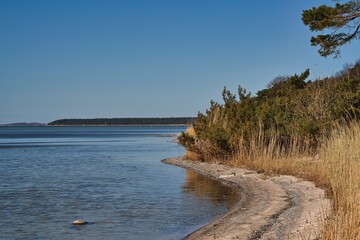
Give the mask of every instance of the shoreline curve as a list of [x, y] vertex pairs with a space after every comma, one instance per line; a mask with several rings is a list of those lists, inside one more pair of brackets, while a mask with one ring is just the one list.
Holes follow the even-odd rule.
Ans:
[[212, 222], [185, 237], [185, 239], [249, 239], [253, 240], [258, 239], [316, 239], [323, 220], [330, 215], [330, 201], [325, 195], [325, 191], [319, 188], [315, 187], [314, 183], [291, 176], [285, 175], [270, 177], [257, 173], [256, 171], [226, 166], [227, 165], [213, 164], [186, 160], [180, 157], [161, 160], [163, 163], [193, 170], [198, 173], [219, 181], [235, 188], [240, 192], [240, 197], [236, 203], [224, 214]]

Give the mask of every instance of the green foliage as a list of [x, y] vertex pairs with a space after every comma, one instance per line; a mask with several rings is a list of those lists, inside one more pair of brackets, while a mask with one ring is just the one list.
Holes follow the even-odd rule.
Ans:
[[222, 104], [213, 101], [205, 114], [199, 113], [197, 122], [193, 123], [197, 138], [184, 141], [186, 146], [195, 149], [197, 144], [203, 142], [210, 143], [212, 151], [230, 154], [234, 153], [240, 148], [250, 148], [254, 137], [261, 133], [263, 143], [273, 142], [274, 132], [276, 136], [276, 142], [284, 153], [288, 152], [287, 148], [295, 138], [299, 148], [304, 149], [313, 153], [318, 147], [321, 142], [322, 137], [330, 131], [332, 124], [342, 121], [348, 121], [359, 118], [360, 114], [360, 61], [354, 67], [346, 69], [335, 77], [314, 81], [306, 81], [309, 75], [309, 70], [305, 70], [302, 74], [284, 78], [269, 86], [272, 87], [259, 91], [255, 97], [247, 94], [245, 89], [239, 87], [237, 96], [225, 88], [222, 93], [223, 99]]
[[320, 34], [311, 38], [311, 45], [316, 46], [320, 46], [319, 53], [320, 55], [325, 57], [334, 54], [336, 58], [339, 54], [339, 47], [349, 42], [354, 39], [359, 38], [360, 34], [360, 25], [359, 21], [360, 15], [360, 1], [356, 0], [353, 0], [343, 4], [338, 3], [333, 7], [324, 5], [303, 11], [302, 18], [304, 24], [309, 26], [311, 31], [323, 31], [327, 28], [331, 32], [327, 34]]
[[185, 147], [187, 148], [191, 148], [195, 143], [195, 138], [189, 134], [185, 132], [182, 132], [178, 138], [179, 143]]

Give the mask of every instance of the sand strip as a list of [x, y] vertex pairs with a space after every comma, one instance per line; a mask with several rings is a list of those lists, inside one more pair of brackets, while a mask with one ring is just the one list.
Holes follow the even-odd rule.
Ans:
[[321, 221], [328, 216], [330, 209], [330, 200], [326, 198], [324, 190], [315, 187], [312, 182], [306, 181], [290, 176], [267, 177], [254, 171], [244, 169], [229, 167], [224, 165], [204, 163], [186, 160], [179, 158], [163, 159], [164, 163], [190, 169], [196, 172], [218, 180], [225, 184], [233, 186], [240, 191], [240, 199], [228, 212], [214, 221], [202, 228], [187, 236], [186, 239], [279, 239], [316, 239], [316, 233], [320, 230]]

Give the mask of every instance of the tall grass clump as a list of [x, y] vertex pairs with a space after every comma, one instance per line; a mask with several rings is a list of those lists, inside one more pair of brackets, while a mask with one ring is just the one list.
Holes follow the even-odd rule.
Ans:
[[327, 172], [327, 179], [329, 183], [333, 202], [333, 216], [329, 219], [325, 228], [321, 235], [322, 239], [360, 239], [360, 124], [358, 122], [343, 126], [338, 126], [333, 132], [330, 138], [325, 141], [319, 152], [320, 157], [319, 162], [324, 172]]
[[300, 145], [295, 138], [289, 145], [290, 149], [285, 153], [278, 141], [275, 133], [269, 142], [264, 143], [263, 138], [260, 134], [255, 135], [251, 142], [251, 146], [248, 151], [240, 151], [235, 154], [229, 164], [236, 166], [250, 168], [268, 174], [286, 174], [295, 176], [315, 182], [316, 185], [324, 188], [327, 192], [332, 201], [332, 214], [326, 219], [324, 219], [324, 225], [319, 235], [319, 239], [332, 240], [349, 240], [360, 239], [360, 122], [354, 121], [350, 123], [337, 124], [332, 130], [331, 133], [325, 136], [321, 146], [318, 150], [318, 155], [312, 156], [305, 154], [304, 149], [298, 149]]
[[311, 145], [307, 143], [304, 143], [303, 139], [295, 136], [288, 139], [288, 141], [284, 144], [280, 134], [275, 131], [277, 130], [272, 130], [272, 134], [269, 136], [264, 136], [263, 132], [258, 132], [252, 136], [252, 139], [246, 149], [240, 145], [238, 150], [227, 163], [227, 164], [238, 167], [252, 169], [268, 175], [276, 175], [280, 174], [287, 175], [292, 175], [315, 182], [320, 187], [330, 190], [329, 185], [328, 176], [325, 170], [320, 163], [319, 159], [319, 155], [313, 155], [313, 149]]

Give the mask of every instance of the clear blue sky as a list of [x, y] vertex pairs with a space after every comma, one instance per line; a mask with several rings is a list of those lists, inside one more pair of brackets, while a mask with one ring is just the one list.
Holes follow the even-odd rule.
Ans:
[[47, 122], [61, 118], [130, 117], [196, 116], [198, 111], [204, 112], [212, 99], [220, 102], [224, 85], [236, 93], [238, 84], [255, 94], [276, 76], [303, 72], [306, 68], [310, 68], [312, 79], [330, 75], [338, 71], [347, 63], [353, 63], [359, 58], [360, 40], [342, 48], [341, 59], [319, 57], [316, 48], [309, 45], [311, 33], [301, 22], [302, 10], [323, 4], [333, 4], [333, 1], [278, 0], [274, 1], [206, 0], [60, 0], [0, 0], [0, 123], [27, 121]]

